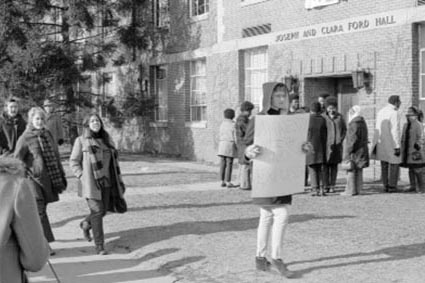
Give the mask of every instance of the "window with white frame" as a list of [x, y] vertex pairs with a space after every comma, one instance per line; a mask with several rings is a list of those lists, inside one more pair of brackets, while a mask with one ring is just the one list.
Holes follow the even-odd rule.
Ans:
[[206, 59], [198, 60], [190, 62], [190, 117], [191, 121], [206, 121], [206, 111], [207, 107], [206, 102]]
[[256, 107], [260, 107], [262, 102], [262, 97], [263, 93], [262, 88], [263, 83], [267, 82], [268, 78], [268, 60], [267, 47], [261, 47], [259, 48], [244, 50], [244, 90], [245, 100], [251, 101]]
[[153, 14], [153, 19], [155, 26], [160, 27], [168, 27], [170, 23], [169, 8], [170, 4], [170, 0], [155, 0], [152, 2], [153, 8], [152, 6]]
[[155, 97], [156, 101], [155, 114], [155, 121], [161, 122], [168, 121], [168, 99], [167, 76], [167, 65], [155, 66]]
[[208, 13], [209, 11], [209, 0], [190, 0], [191, 4], [191, 15], [194, 16], [200, 16]]

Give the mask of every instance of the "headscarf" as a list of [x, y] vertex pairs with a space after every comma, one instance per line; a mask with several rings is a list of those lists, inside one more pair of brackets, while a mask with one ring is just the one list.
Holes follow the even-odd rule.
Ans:
[[350, 122], [355, 118], [360, 116], [361, 111], [361, 107], [359, 105], [355, 105], [351, 107], [348, 113], [348, 122]]

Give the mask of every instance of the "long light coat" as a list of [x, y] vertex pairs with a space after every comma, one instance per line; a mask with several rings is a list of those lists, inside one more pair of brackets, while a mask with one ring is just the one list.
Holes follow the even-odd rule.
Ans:
[[401, 116], [399, 112], [394, 105], [389, 104], [380, 110], [377, 115], [376, 125], [375, 127], [371, 158], [387, 162], [391, 164], [401, 164], [401, 156], [394, 156], [394, 150], [401, 147]]
[[217, 155], [222, 156], [231, 157], [235, 158], [237, 154], [236, 141], [236, 132], [235, 123], [234, 121], [229, 119], [225, 119], [220, 126], [219, 134], [219, 138], [218, 151]]
[[1, 158], [0, 161], [0, 282], [11, 283], [23, 283], [23, 270], [35, 272], [40, 270], [45, 264], [48, 258], [48, 245], [43, 232], [37, 210], [35, 199], [30, 189], [31, 185], [24, 177], [24, 170], [19, 161], [7, 158]]
[[[102, 200], [102, 196], [101, 191], [98, 187], [93, 173], [90, 159], [89, 146], [88, 138], [83, 135], [78, 137], [75, 141], [71, 154], [70, 159], [70, 165], [71, 169], [76, 177], [81, 181], [81, 189], [79, 189], [79, 195], [84, 198], [96, 199], [97, 200]], [[117, 185], [119, 195], [123, 198], [124, 192], [124, 188], [121, 180], [116, 180], [112, 183]], [[114, 176], [117, 177], [118, 175], [117, 166], [112, 159], [111, 161], [114, 172]], [[99, 149], [102, 146], [98, 144]], [[95, 145], [98, 142], [94, 141]]]

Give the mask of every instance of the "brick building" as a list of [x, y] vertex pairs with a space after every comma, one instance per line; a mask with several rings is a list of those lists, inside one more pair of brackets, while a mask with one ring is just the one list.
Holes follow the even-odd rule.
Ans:
[[157, 151], [175, 154], [206, 161], [217, 161], [216, 155], [218, 130], [223, 110], [228, 107], [236, 109], [242, 101], [249, 100], [258, 105], [261, 100], [261, 86], [263, 82], [274, 80], [298, 83], [302, 104], [308, 105], [320, 95], [325, 92], [338, 97], [340, 111], [345, 114], [351, 105], [360, 104], [364, 109], [364, 114], [370, 128], [372, 129], [377, 111], [386, 104], [389, 95], [398, 94], [402, 100], [402, 110], [413, 104], [425, 109], [425, 5], [424, 1], [416, 0], [303, 0], [180, 0], [169, 1], [170, 37], [165, 54], [151, 60], [150, 73], [150, 93], [158, 99], [155, 121], [150, 124], [150, 142], [147, 146]]

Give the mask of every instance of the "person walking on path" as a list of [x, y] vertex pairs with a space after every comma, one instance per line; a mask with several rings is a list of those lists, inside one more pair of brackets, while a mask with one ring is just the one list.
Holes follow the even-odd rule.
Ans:
[[238, 155], [238, 160], [240, 168], [239, 173], [239, 182], [241, 190], [251, 190], [251, 169], [250, 162], [246, 162], [244, 157], [245, 151], [244, 137], [245, 137], [247, 127], [249, 123], [249, 119], [254, 108], [254, 106], [250, 101], [244, 101], [241, 105], [240, 109], [242, 111], [236, 120], [236, 126], [235, 124], [236, 132], [236, 140]]
[[351, 160], [354, 169], [347, 171], [347, 182], [345, 191], [340, 195], [351, 196], [360, 194], [363, 186], [363, 169], [369, 166], [368, 137], [368, 130], [367, 125], [364, 119], [361, 115], [361, 107], [358, 105], [354, 105], [349, 111], [348, 115], [349, 119], [348, 128], [344, 150], [344, 160]]
[[397, 95], [391, 95], [388, 100], [388, 105], [383, 108], [378, 112], [376, 122], [376, 127], [375, 127], [371, 158], [381, 161], [381, 171], [384, 188], [384, 192], [393, 192], [397, 191], [397, 185], [399, 173], [399, 165], [401, 162], [401, 153], [400, 149], [401, 137], [401, 117], [399, 112], [399, 108], [401, 104], [400, 97]]
[[232, 173], [233, 161], [237, 153], [236, 142], [237, 141], [236, 134], [235, 122], [233, 120], [235, 116], [235, 111], [229, 108], [224, 110], [224, 121], [220, 124], [219, 135], [218, 152], [217, 154], [220, 158], [220, 168], [221, 186], [224, 187], [230, 188], [237, 187], [231, 183]]
[[321, 110], [321, 106], [319, 102], [313, 102], [310, 108], [310, 117], [309, 124], [307, 141], [311, 143], [314, 150], [306, 155], [306, 163], [308, 166], [310, 175], [312, 192], [312, 196], [325, 196], [324, 185], [324, 175], [323, 168], [326, 161], [327, 133], [327, 125], [326, 120], [320, 112]]
[[43, 106], [47, 114], [46, 117], [46, 127], [51, 133], [58, 145], [62, 145], [64, 142], [64, 136], [62, 120], [60, 115], [56, 113], [55, 114], [55, 110], [53, 102], [51, 99], [48, 99], [44, 100]]
[[13, 154], [18, 139], [26, 129], [26, 123], [22, 116], [19, 112], [19, 105], [17, 100], [11, 97], [6, 103], [6, 108], [0, 120], [0, 154], [3, 156], [9, 156]]
[[24, 271], [36, 272], [42, 269], [48, 259], [49, 248], [43, 233], [39, 217], [37, 215], [37, 209], [34, 196], [31, 191], [31, 183], [25, 179], [25, 169], [22, 163], [15, 159], [2, 157], [0, 160], [0, 259], [0, 282], [9, 283], [17, 283], [28, 282]]
[[104, 241], [103, 218], [107, 211], [122, 213], [126, 211], [126, 206], [124, 200], [124, 196], [125, 188], [122, 180], [118, 162], [118, 155], [116, 150], [113, 145], [109, 135], [104, 129], [104, 125], [99, 115], [93, 114], [85, 118], [83, 124], [83, 134], [76, 139], [70, 157], [70, 166], [75, 176], [79, 179], [80, 183], [79, 195], [86, 199], [90, 212], [90, 214], [81, 221], [80, 226], [87, 241], [91, 241], [90, 229], [92, 228], [96, 253], [100, 255], [107, 255], [104, 245]]
[[[39, 107], [30, 108], [28, 115], [29, 122], [25, 131], [18, 140], [14, 154], [15, 158], [23, 161], [27, 169], [29, 176], [33, 183], [34, 193], [37, 204], [39, 216], [41, 221], [45, 237], [49, 243], [55, 241], [47, 213], [47, 204], [60, 200], [58, 195], [66, 189], [67, 183], [63, 167], [60, 161], [60, 157], [57, 145], [54, 140], [51, 134], [45, 127], [45, 113], [43, 109]], [[56, 253], [51, 249], [51, 256]]]
[[343, 117], [337, 110], [337, 100], [335, 96], [330, 96], [326, 98], [325, 104], [326, 106], [326, 112], [322, 115], [325, 117], [327, 125], [327, 133], [326, 156], [326, 161], [323, 167], [324, 184], [323, 185], [326, 193], [334, 193], [335, 191], [336, 182], [338, 171], [338, 164], [342, 162], [343, 147], [343, 143], [347, 130], [345, 121]]
[[[272, 263], [278, 270], [282, 276], [289, 278], [294, 276], [294, 272], [289, 270], [283, 260], [283, 242], [284, 234], [288, 224], [289, 214], [288, 209], [292, 202], [292, 195], [278, 196], [273, 197], [261, 198], [254, 198], [252, 201], [260, 206], [260, 216], [257, 234], [257, 248], [255, 261], [257, 270], [268, 271]], [[278, 115], [287, 114], [289, 106], [289, 94], [287, 88], [283, 83], [275, 82], [263, 83], [263, 94], [262, 111], [257, 115]], [[255, 116], [249, 122], [244, 141], [246, 148], [244, 158], [248, 161], [257, 157], [261, 152], [261, 148], [254, 144], [255, 122]], [[266, 258], [269, 249], [271, 249], [271, 264]], [[271, 240], [268, 238], [271, 232]]]
[[413, 106], [408, 108], [406, 116], [407, 120], [403, 127], [401, 142], [401, 159], [402, 161], [401, 166], [408, 168], [410, 187], [406, 192], [411, 192], [424, 193], [425, 191], [424, 177], [425, 171], [425, 159], [424, 136], [424, 131], [422, 123], [419, 120], [419, 110]]

